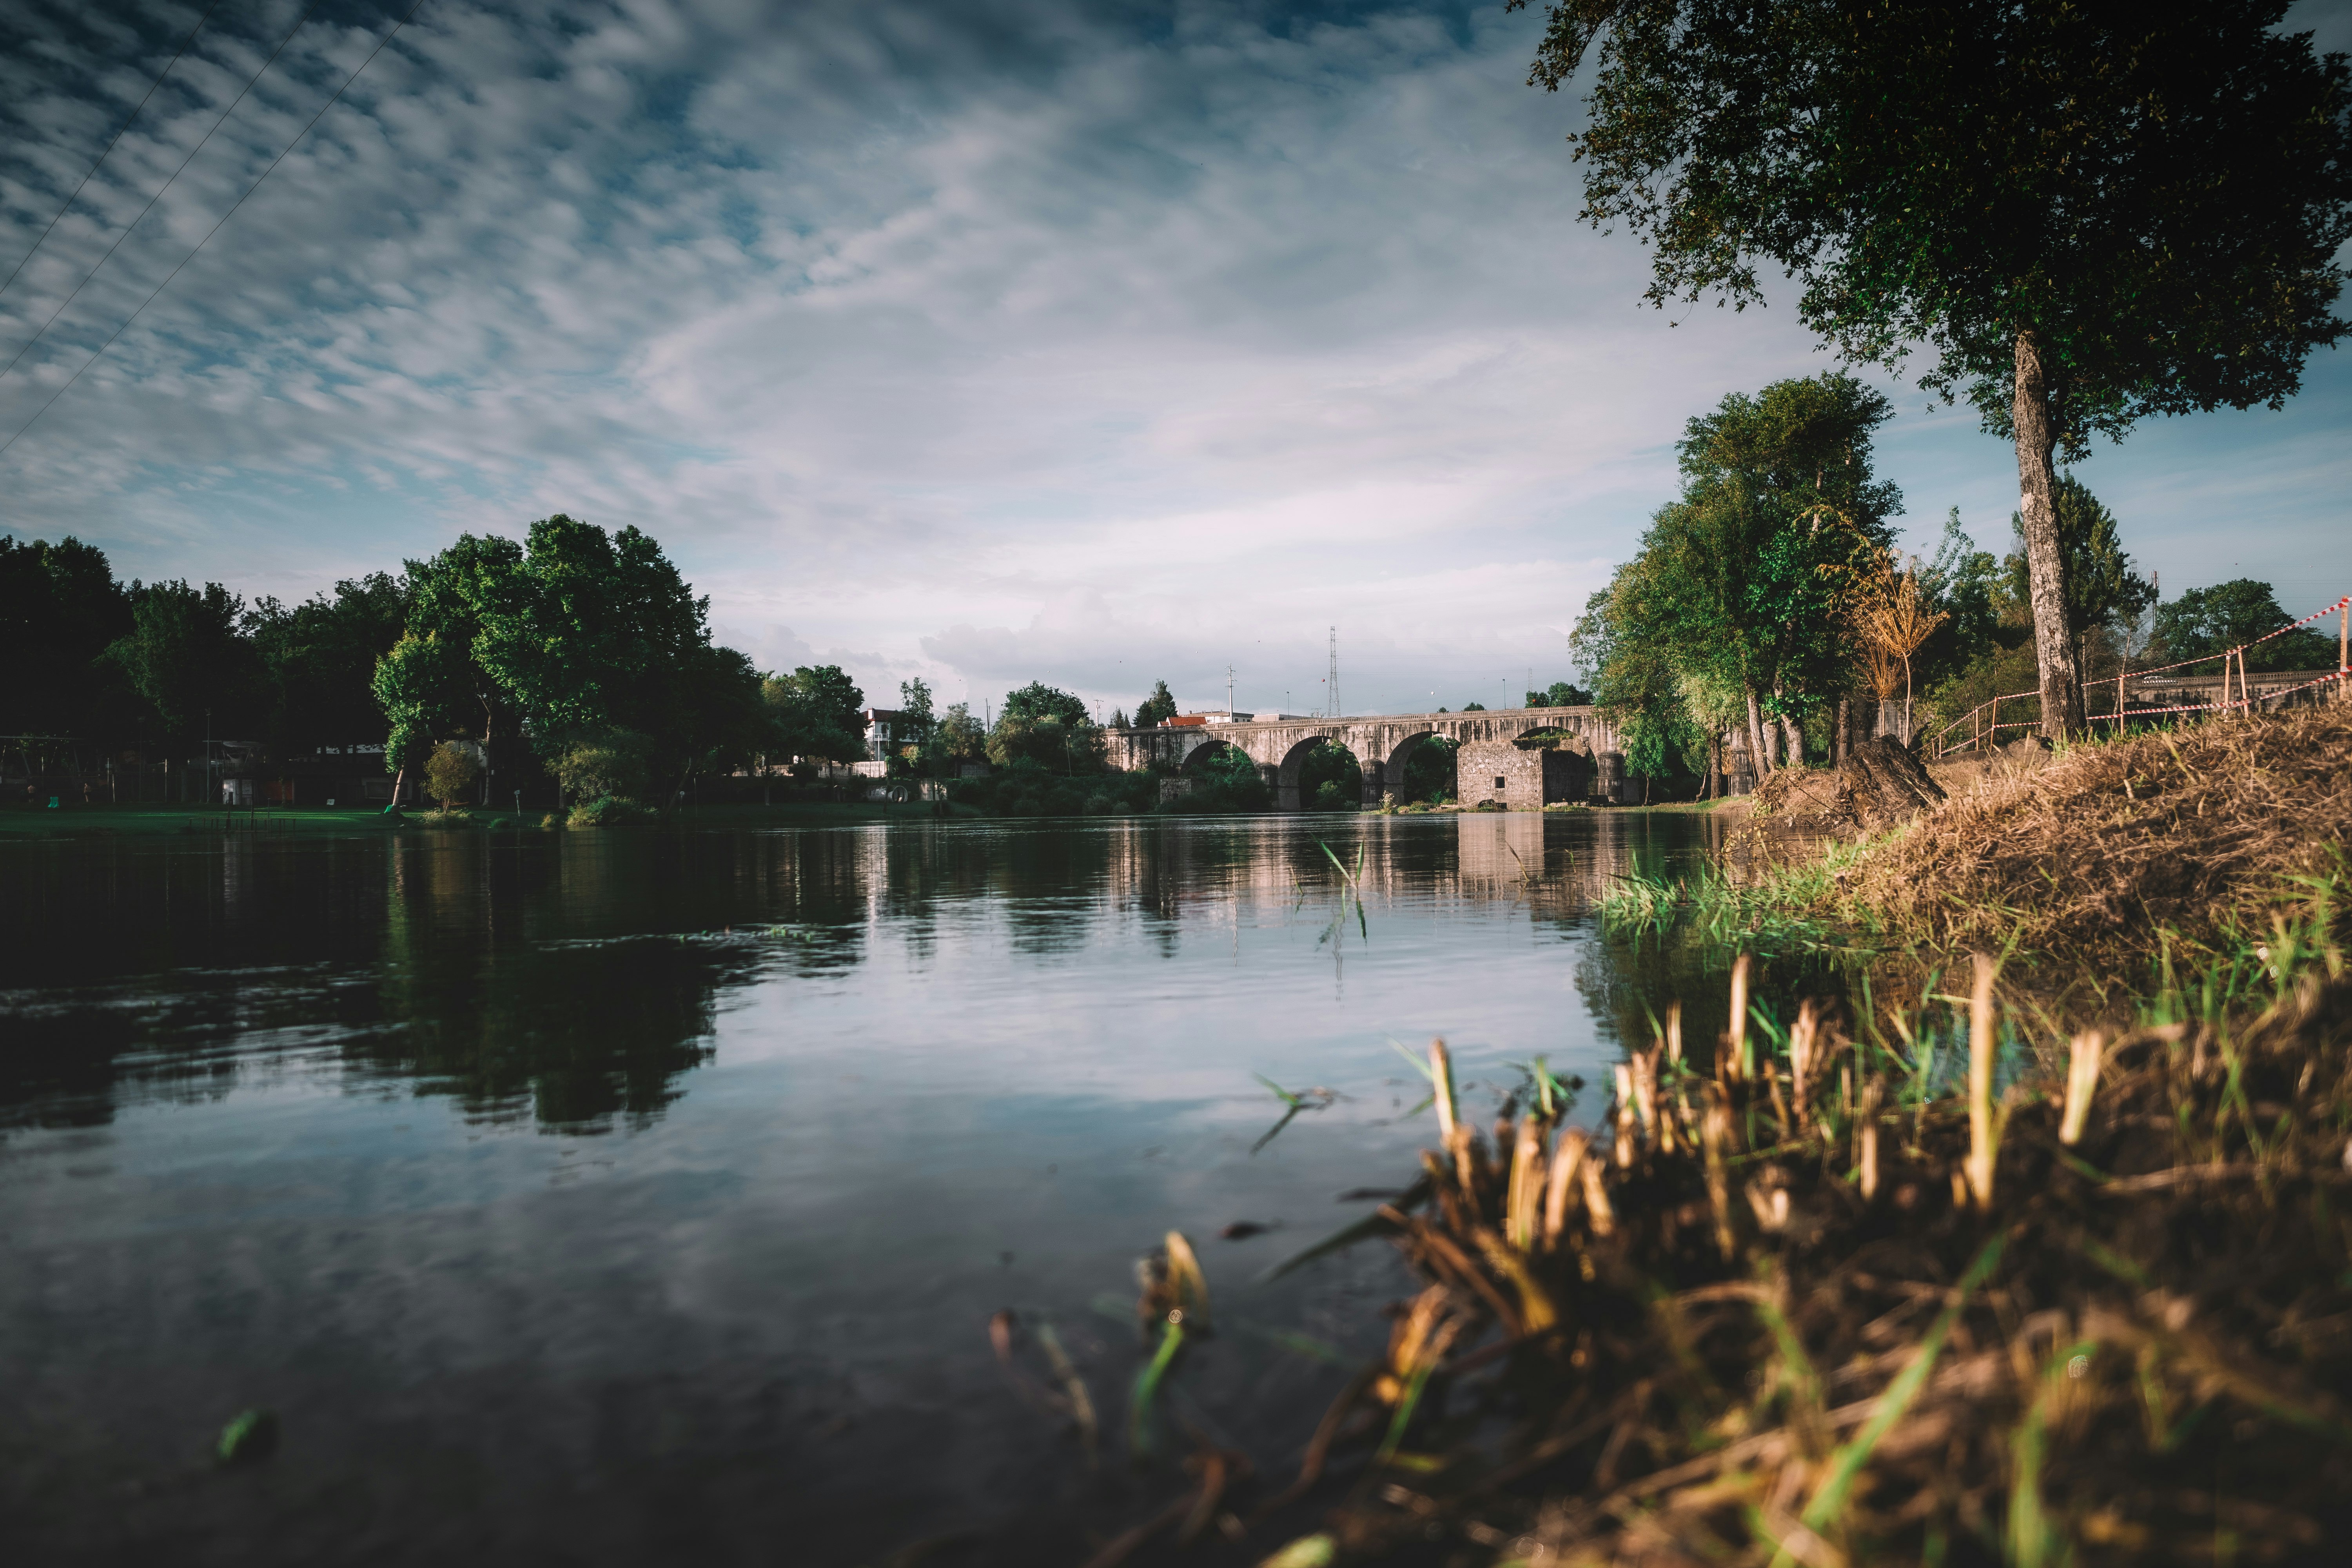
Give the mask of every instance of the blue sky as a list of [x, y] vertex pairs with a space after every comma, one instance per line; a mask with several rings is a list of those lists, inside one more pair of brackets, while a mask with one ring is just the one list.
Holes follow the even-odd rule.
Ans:
[[[1160, 677], [1191, 707], [1222, 703], [1228, 664], [1243, 707], [1320, 707], [1327, 627], [1339, 627], [1345, 707], [1356, 712], [1499, 701], [1566, 673], [1565, 633], [1673, 486], [1671, 446], [1684, 420], [1727, 393], [1828, 365], [1786, 309], [1663, 316], [1639, 304], [1647, 259], [1633, 242], [1578, 226], [1570, 100], [1523, 85], [1540, 16], [1478, 7], [670, 3], [494, 5], [431, 0], [193, 262], [0, 460], [0, 531], [99, 542], [124, 575], [205, 577], [285, 598], [555, 510], [653, 531], [711, 601], [714, 626], [766, 667], [838, 661], [884, 701], [911, 675], [975, 706], [1034, 678], [1129, 707]], [[2083, 468], [2168, 593], [2240, 574], [2269, 579], [2297, 612], [2352, 590], [2352, 362], [2321, 353], [2288, 407], [2150, 423]], [[3, 440], [113, 332], [383, 35], [394, 11], [328, 0], [0, 387]], [[16, 265], [206, 5], [30, 3], [0, 23], [0, 273]], [[16, 353], [199, 141], [300, 14], [302, 0], [224, 0], [170, 79], [0, 300], [0, 353]], [[2015, 460], [1968, 415], [1890, 382], [1900, 412], [1880, 446], [1923, 548], [1955, 504], [1980, 545], [2005, 549]], [[2352, 48], [2352, 3], [2294, 11], [2326, 47]]]

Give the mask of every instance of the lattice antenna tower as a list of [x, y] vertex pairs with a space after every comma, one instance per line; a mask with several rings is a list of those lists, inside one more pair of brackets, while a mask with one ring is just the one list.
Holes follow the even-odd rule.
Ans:
[[1335, 720], [1343, 713], [1339, 697], [1339, 670], [1336, 637], [1336, 626], [1329, 627], [1327, 683], [1328, 703], [1330, 710], [1328, 716]]

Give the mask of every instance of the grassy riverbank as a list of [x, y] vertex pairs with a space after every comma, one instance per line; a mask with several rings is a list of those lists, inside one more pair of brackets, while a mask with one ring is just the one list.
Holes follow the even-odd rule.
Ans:
[[[1720, 1038], [1686, 1038], [1672, 1001], [1621, 1067], [1595, 1127], [1571, 1126], [1565, 1094], [1537, 1065], [1482, 1129], [1432, 1049], [1435, 1143], [1414, 1184], [1350, 1239], [1385, 1237], [1409, 1262], [1419, 1290], [1394, 1308], [1388, 1355], [1349, 1383], [1271, 1515], [1320, 1500], [1320, 1527], [1279, 1531], [1266, 1563], [2019, 1564], [2343, 1561], [2352, 1543], [2352, 986], [2346, 969], [2343, 759], [2352, 710], [2220, 722], [1992, 768], [1902, 829], [1847, 842], [1753, 840], [1744, 863], [1695, 883], [1623, 882], [1608, 910], [1620, 939], [1694, 942], [1724, 955], [1731, 1026]], [[1834, 955], [1853, 984], [1790, 1010], [1754, 1005], [1758, 952]]]

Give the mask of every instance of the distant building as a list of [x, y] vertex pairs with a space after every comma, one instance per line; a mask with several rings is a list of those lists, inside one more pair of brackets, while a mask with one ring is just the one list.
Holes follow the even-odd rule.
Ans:
[[865, 740], [869, 757], [882, 759], [899, 747], [919, 742], [924, 738], [925, 724], [919, 716], [898, 710], [869, 708], [862, 711]]

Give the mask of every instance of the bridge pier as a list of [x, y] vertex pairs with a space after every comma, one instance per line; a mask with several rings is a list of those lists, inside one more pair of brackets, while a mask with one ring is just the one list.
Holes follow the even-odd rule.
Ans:
[[1299, 782], [1300, 765], [1315, 742], [1329, 741], [1349, 749], [1361, 769], [1361, 805], [1374, 808], [1402, 794], [1405, 766], [1414, 750], [1426, 739], [1442, 738], [1459, 742], [1508, 742], [1533, 730], [1556, 730], [1579, 737], [1596, 752], [1617, 750], [1613, 730], [1594, 708], [1585, 707], [1484, 710], [1465, 712], [1160, 727], [1110, 731], [1110, 758], [1114, 765], [1133, 771], [1153, 763], [1185, 768], [1208, 747], [1233, 746], [1256, 764], [1278, 810], [1296, 811], [1308, 808]]

